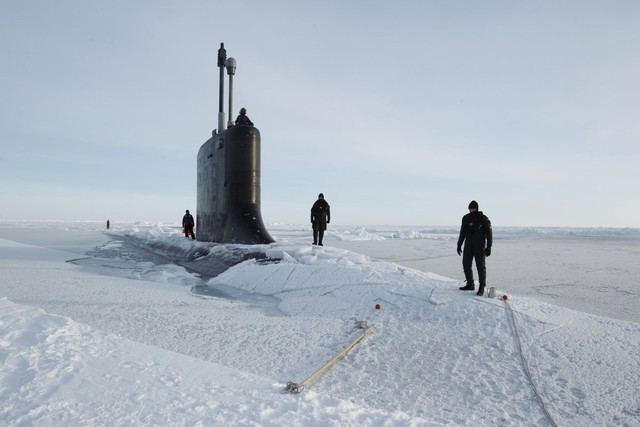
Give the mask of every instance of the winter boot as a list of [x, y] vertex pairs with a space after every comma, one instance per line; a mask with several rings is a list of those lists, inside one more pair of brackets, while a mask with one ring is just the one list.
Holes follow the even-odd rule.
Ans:
[[477, 296], [482, 296], [484, 295], [485, 285], [481, 285], [480, 284], [479, 289], [477, 293]]
[[472, 282], [467, 282], [467, 284], [465, 286], [461, 287], [459, 287], [460, 290], [465, 291], [473, 291], [475, 288], [473, 280]]

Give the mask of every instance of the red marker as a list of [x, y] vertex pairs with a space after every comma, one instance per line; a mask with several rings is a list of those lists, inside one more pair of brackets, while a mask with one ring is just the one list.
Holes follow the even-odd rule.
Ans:
[[506, 301], [508, 300], [508, 296], [507, 295], [503, 295], [502, 299]]
[[379, 310], [381, 308], [380, 304], [376, 304], [375, 307], [376, 310]]

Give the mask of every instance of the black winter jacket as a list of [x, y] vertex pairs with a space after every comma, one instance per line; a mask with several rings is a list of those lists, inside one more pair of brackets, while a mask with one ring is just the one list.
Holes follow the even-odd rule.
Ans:
[[192, 215], [190, 214], [185, 214], [183, 217], [183, 222], [182, 220], [183, 227], [194, 227], [194, 219]]
[[488, 217], [484, 215], [482, 211], [478, 211], [474, 212], [471, 212], [463, 216], [459, 237], [457, 245], [461, 247], [464, 242], [476, 244], [484, 245], [486, 240], [486, 248], [490, 249], [492, 245], [492, 231], [491, 222]]
[[328, 203], [323, 199], [318, 199], [313, 205], [311, 209], [311, 222], [314, 223], [325, 224], [330, 222], [330, 207]]

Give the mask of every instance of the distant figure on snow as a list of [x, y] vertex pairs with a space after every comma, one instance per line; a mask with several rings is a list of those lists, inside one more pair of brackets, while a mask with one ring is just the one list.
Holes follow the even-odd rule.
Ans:
[[193, 217], [190, 213], [187, 209], [182, 221], [184, 235], [188, 238], [190, 235], [195, 241], [194, 231], [193, 231], [195, 223]]
[[240, 108], [240, 113], [237, 117], [235, 121], [235, 125], [244, 125], [253, 126], [253, 123], [246, 114], [246, 108]]
[[106, 225], [106, 226], [107, 231], [110, 227], [110, 222], [111, 221], [107, 220]]
[[323, 193], [319, 193], [317, 201], [313, 205], [311, 209], [311, 221], [313, 229], [313, 245], [323, 246], [323, 237], [328, 223], [330, 223], [330, 206], [324, 198]]
[[[457, 244], [457, 251], [458, 255], [463, 255], [462, 263], [467, 285], [458, 289], [465, 291], [474, 291], [474, 280], [472, 268], [472, 262], [474, 258], [478, 273], [479, 279], [479, 289], [476, 295], [483, 296], [486, 284], [486, 272], [485, 257], [490, 256], [492, 243], [492, 232], [491, 223], [488, 217], [478, 210], [479, 207], [477, 202], [474, 200], [468, 205], [469, 213], [463, 216], [459, 237]], [[464, 241], [464, 250], [461, 248]]]

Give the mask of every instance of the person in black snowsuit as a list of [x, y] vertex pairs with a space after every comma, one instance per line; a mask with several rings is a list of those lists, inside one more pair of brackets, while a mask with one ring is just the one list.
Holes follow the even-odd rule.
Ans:
[[[475, 290], [472, 266], [473, 259], [475, 259], [476, 268], [478, 272], [479, 285], [478, 296], [483, 296], [486, 284], [486, 272], [485, 257], [490, 256], [492, 244], [492, 232], [491, 223], [488, 217], [478, 210], [479, 207], [477, 202], [474, 200], [468, 205], [469, 213], [463, 216], [459, 237], [457, 244], [457, 254], [463, 256], [462, 260], [463, 268], [466, 280], [466, 286], [458, 288], [462, 291]], [[462, 247], [464, 241], [464, 251]]]
[[316, 245], [323, 246], [323, 237], [328, 223], [330, 223], [330, 207], [324, 198], [323, 193], [320, 193], [317, 200], [313, 205], [311, 209], [311, 221], [313, 228], [313, 244]]
[[235, 121], [235, 125], [244, 125], [253, 126], [253, 123], [246, 114], [246, 109], [241, 107], [240, 112]]
[[184, 235], [188, 238], [190, 235], [194, 241], [195, 240], [194, 231], [193, 231], [195, 223], [193, 217], [187, 209], [182, 221]]

